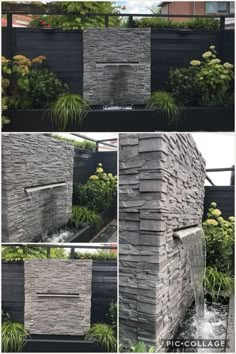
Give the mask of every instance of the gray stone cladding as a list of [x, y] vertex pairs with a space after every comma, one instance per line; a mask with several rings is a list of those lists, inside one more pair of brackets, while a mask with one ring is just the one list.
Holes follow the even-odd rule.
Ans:
[[83, 79], [83, 94], [85, 99], [92, 105], [117, 105], [122, 106], [136, 104], [144, 104], [146, 100], [150, 95], [151, 77], [151, 33], [150, 29], [134, 29], [108, 28], [106, 29], [92, 29], [84, 30], [83, 35], [84, 76]]
[[[48, 135], [40, 134], [9, 134], [3, 133], [2, 138], [2, 228], [3, 242], [28, 242], [41, 240], [42, 236], [55, 229], [66, 224], [70, 215], [72, 203], [73, 167], [74, 149], [71, 145], [57, 140]], [[41, 186], [61, 182], [66, 182], [65, 186], [56, 187], [33, 192], [29, 195], [24, 188]]]
[[183, 315], [193, 299], [193, 294], [191, 288], [189, 267], [185, 251], [180, 240], [172, 237], [176, 230], [201, 224], [203, 209], [205, 173], [205, 163], [190, 134], [178, 134], [148, 133], [146, 134], [121, 134], [119, 162], [120, 168], [120, 254], [119, 258], [120, 286], [120, 341], [126, 347], [138, 341], [143, 341], [148, 345], [154, 345], [159, 351], [161, 338], [172, 338]]
[[90, 327], [91, 305], [92, 260], [76, 260], [40, 259], [42, 260], [33, 260], [25, 261], [24, 267], [25, 275], [25, 311], [24, 320], [25, 328], [32, 334], [57, 335], [84, 335]]

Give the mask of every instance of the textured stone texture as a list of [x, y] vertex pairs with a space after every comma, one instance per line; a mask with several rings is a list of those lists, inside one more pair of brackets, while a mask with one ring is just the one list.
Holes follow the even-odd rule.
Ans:
[[120, 281], [120, 341], [126, 345], [139, 341], [143, 341], [158, 348], [160, 344], [159, 338], [172, 338], [178, 324], [193, 298], [190, 282], [190, 274], [185, 251], [180, 240], [173, 237], [174, 231], [182, 228], [200, 225], [203, 211], [205, 169], [205, 163], [190, 134], [178, 134], [148, 133], [146, 134], [134, 134], [120, 135], [120, 234]]
[[[37, 241], [41, 239], [41, 235], [50, 231], [67, 223], [72, 204], [73, 165], [74, 149], [71, 145], [57, 140], [49, 136], [41, 134], [9, 134], [3, 133], [2, 138], [2, 208], [3, 212], [2, 223], [3, 242], [24, 242]], [[34, 192], [30, 196], [26, 193], [25, 188], [38, 186], [55, 183], [65, 182], [67, 186], [63, 186]]]
[[24, 269], [25, 271], [25, 327], [31, 334], [62, 335], [84, 335], [90, 327], [91, 299], [92, 265], [92, 260], [81, 261], [79, 260], [64, 260], [52, 259], [48, 260], [33, 260], [25, 261]]
[[91, 105], [118, 105], [122, 106], [130, 104], [144, 104], [146, 99], [150, 96], [150, 81], [151, 75], [150, 71], [151, 61], [151, 34], [150, 29], [127, 29], [110, 28], [106, 29], [88, 29], [83, 32], [84, 69], [83, 88], [84, 97]]

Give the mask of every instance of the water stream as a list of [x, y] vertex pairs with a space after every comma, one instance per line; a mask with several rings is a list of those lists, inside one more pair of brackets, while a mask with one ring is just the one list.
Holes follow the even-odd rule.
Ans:
[[134, 108], [131, 106], [115, 106], [111, 105], [109, 106], [103, 106], [103, 110], [131, 110]]
[[40, 231], [40, 235], [42, 238], [43, 243], [46, 235], [43, 230], [41, 222], [39, 217], [38, 210], [40, 208], [36, 207], [35, 206], [35, 201], [37, 204], [37, 198], [36, 200], [37, 194], [40, 192], [34, 193], [28, 190], [26, 190], [26, 192], [30, 200], [32, 210], [35, 210], [35, 218], [36, 222], [38, 225]]
[[200, 327], [201, 321], [204, 320], [205, 310], [205, 300], [203, 284], [203, 280], [205, 272], [206, 262], [206, 250], [204, 238], [204, 233], [202, 228], [197, 228], [197, 231], [191, 233], [187, 236], [182, 239], [183, 244], [185, 249], [187, 253], [188, 262], [190, 266], [191, 281], [191, 285], [193, 289], [196, 311], [196, 317]]
[[59, 230], [48, 236], [46, 241], [49, 243], [58, 243], [69, 242], [74, 234], [75, 234], [75, 231], [69, 229], [65, 227], [65, 228]]
[[[35, 217], [35, 221], [38, 227], [39, 232], [41, 237], [41, 242], [53, 242], [51, 243], [63, 242], [72, 236], [73, 233], [65, 228], [55, 232], [49, 235], [49, 230], [57, 230], [56, 224], [53, 201], [54, 199], [54, 186], [53, 186], [49, 185], [46, 189], [43, 185], [42, 187], [37, 187], [33, 190], [25, 189], [30, 201], [32, 211], [34, 211]], [[40, 194], [43, 190], [47, 190], [47, 194], [45, 198], [46, 203], [50, 202], [51, 206], [51, 213], [45, 209], [45, 213], [44, 218], [39, 213]], [[69, 200], [69, 195], [68, 184], [66, 184], [66, 190], [65, 199], [66, 197], [65, 205], [68, 206]], [[68, 221], [70, 212], [68, 207], [65, 208], [66, 217], [66, 221]], [[60, 185], [55, 185], [56, 186]]]
[[[182, 339], [188, 340], [192, 339], [197, 340], [216, 340], [225, 339], [226, 333], [228, 310], [228, 305], [218, 304], [207, 304], [205, 300], [203, 282], [206, 264], [206, 247], [204, 239], [204, 233], [201, 228], [197, 228], [197, 231], [190, 233], [185, 237], [182, 238], [183, 245], [186, 251], [189, 265], [190, 265], [191, 283], [193, 290], [195, 302], [188, 310], [178, 329], [178, 333], [176, 335], [176, 339], [181, 340]], [[187, 348], [182, 348], [169, 350], [173, 352], [221, 352], [225, 349], [197, 348]]]

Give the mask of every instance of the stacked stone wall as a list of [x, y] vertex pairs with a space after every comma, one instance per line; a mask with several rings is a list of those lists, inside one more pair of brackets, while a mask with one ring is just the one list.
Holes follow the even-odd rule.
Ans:
[[191, 234], [192, 227], [201, 224], [203, 210], [205, 171], [205, 163], [190, 134], [169, 134], [158, 133], [154, 134], [120, 134], [120, 270], [120, 341], [126, 345], [139, 341], [143, 341], [158, 348], [161, 338], [172, 338], [175, 331], [186, 310], [194, 298], [191, 288], [189, 266], [187, 260], [186, 253], [180, 240], [173, 237], [176, 230], [188, 228]]
[[[60, 226], [66, 225], [70, 216], [72, 203], [74, 147], [66, 143], [57, 140], [48, 135], [40, 134], [8, 134], [4, 133], [2, 137], [2, 233], [4, 242], [26, 242], [39, 241], [42, 239], [42, 235], [46, 235]], [[59, 183], [64, 183], [64, 185], [53, 188], [48, 188], [27, 193], [27, 188], [37, 187]]]

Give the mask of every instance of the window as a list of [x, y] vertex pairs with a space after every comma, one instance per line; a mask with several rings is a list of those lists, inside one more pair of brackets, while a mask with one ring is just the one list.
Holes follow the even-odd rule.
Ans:
[[234, 14], [234, 1], [233, 1], [229, 3], [230, 5], [230, 13]]
[[215, 13], [221, 14], [230, 13], [234, 12], [234, 4], [233, 0], [232, 2], [214, 1], [207, 1], [209, 2], [205, 2], [205, 13], [208, 14], [217, 14]]

